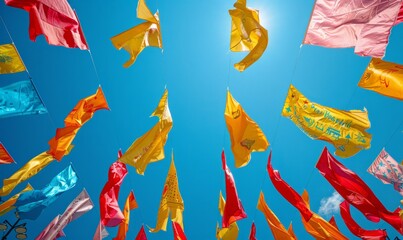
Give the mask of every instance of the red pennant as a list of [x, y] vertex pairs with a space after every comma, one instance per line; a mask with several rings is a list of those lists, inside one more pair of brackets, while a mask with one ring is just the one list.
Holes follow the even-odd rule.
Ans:
[[256, 240], [256, 235], [255, 237], [256, 233], [256, 227], [254, 222], [253, 221], [251, 228], [249, 239], [250, 240]]
[[6, 164], [15, 163], [14, 159], [13, 159], [4, 146], [0, 141], [0, 164]]
[[144, 226], [142, 226], [137, 235], [135, 239], [136, 240], [147, 240], [146, 231], [145, 233]]
[[180, 224], [176, 222], [172, 221], [172, 224], [174, 236], [174, 240], [187, 240], [187, 239], [183, 230]]

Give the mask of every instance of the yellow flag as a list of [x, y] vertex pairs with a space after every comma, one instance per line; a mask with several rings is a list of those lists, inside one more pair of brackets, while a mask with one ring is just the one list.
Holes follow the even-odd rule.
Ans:
[[133, 191], [131, 191], [128, 196], [125, 204], [123, 213], [124, 217], [123, 221], [119, 224], [118, 232], [116, 238], [115, 236], [114, 240], [119, 240], [126, 239], [126, 234], [128, 230], [130, 218], [130, 210], [132, 210], [138, 207], [137, 202], [134, 195]]
[[373, 58], [369, 64], [362, 77], [358, 85], [363, 88], [377, 92], [383, 95], [401, 100], [403, 100], [403, 65], [401, 65], [390, 62], [383, 61], [382, 59]]
[[12, 44], [3, 44], [5, 45], [0, 45], [0, 74], [13, 73], [21, 72], [26, 70], [21, 58], [20, 57], [14, 45]]
[[266, 220], [268, 223], [273, 235], [274, 239], [291, 240], [295, 240], [297, 239], [292, 229], [292, 225], [290, 223], [290, 227], [287, 231], [275, 214], [274, 214], [265, 201], [263, 192], [260, 192], [259, 201], [258, 199], [257, 209], [261, 211], [265, 216]]
[[230, 50], [236, 52], [244, 51], [248, 51], [249, 53], [244, 59], [234, 65], [237, 70], [242, 72], [260, 58], [264, 52], [268, 44], [268, 34], [267, 30], [260, 25], [259, 16], [258, 10], [252, 9], [246, 7], [246, 0], [238, 0], [234, 5], [235, 9], [228, 10], [232, 19], [232, 23], [230, 45]]
[[[238, 238], [239, 230], [238, 226], [236, 222], [231, 223], [228, 228], [224, 228], [220, 229], [219, 226], [218, 222], [217, 224], [216, 231], [216, 238], [219, 240], [235, 240]], [[225, 200], [223, 196], [221, 191], [220, 190], [219, 203], [218, 208], [221, 216], [223, 216], [225, 205]]]
[[345, 111], [323, 106], [313, 102], [311, 102], [292, 85], [291, 85], [282, 111], [282, 115], [290, 119], [306, 134], [313, 139], [318, 139], [326, 141], [334, 145], [336, 148], [335, 154], [341, 157], [350, 157], [359, 152], [360, 150], [369, 148], [372, 136], [364, 130], [369, 128], [370, 124], [367, 111], [355, 110]]
[[15, 194], [14, 196], [10, 198], [6, 201], [1, 203], [0, 206], [0, 216], [4, 215], [5, 214], [15, 208], [15, 206], [14, 205], [18, 198], [20, 194], [24, 193], [25, 192], [33, 190], [33, 187], [28, 183], [26, 187], [19, 193]]
[[174, 163], [173, 153], [172, 155], [172, 159], [168, 173], [163, 190], [158, 213], [157, 219], [157, 223], [155, 228], [150, 228], [150, 232], [157, 232], [161, 230], [166, 231], [167, 222], [168, 220], [169, 214], [171, 214], [171, 220], [181, 225], [182, 229], [184, 229], [183, 224], [183, 218], [182, 214], [184, 210], [184, 203], [179, 190], [178, 180], [176, 170]]
[[123, 47], [132, 57], [122, 66], [127, 67], [132, 65], [136, 60], [137, 56], [141, 53], [144, 48], [150, 46], [155, 47], [162, 48], [162, 41], [160, 31], [159, 15], [157, 11], [153, 16], [144, 1], [145, 0], [139, 0], [137, 10], [137, 17], [146, 21], [134, 27], [111, 38], [112, 44], [119, 50]]
[[251, 152], [258, 151], [265, 151], [269, 145], [269, 144], [264, 134], [257, 124], [249, 117], [243, 109], [241, 105], [233, 98], [229, 91], [227, 91], [227, 96], [225, 114], [224, 114], [227, 127], [230, 135], [231, 143], [231, 148], [234, 155], [235, 161], [235, 165], [237, 168], [245, 166], [249, 163], [251, 156], [250, 157]]
[[136, 168], [137, 173], [143, 175], [146, 169], [147, 165], [151, 162], [155, 162], [164, 159], [164, 147], [173, 124], [172, 118], [169, 110], [168, 103], [168, 92], [166, 89], [156, 109], [151, 116], [155, 116], [159, 117], [159, 122], [151, 129], [142, 136], [134, 141], [132, 144], [119, 160]]

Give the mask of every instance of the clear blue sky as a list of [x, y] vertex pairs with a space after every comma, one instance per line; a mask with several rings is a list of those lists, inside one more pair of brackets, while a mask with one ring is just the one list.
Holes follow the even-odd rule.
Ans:
[[[324, 145], [334, 152], [334, 147], [322, 141], [313, 141], [299, 130], [290, 120], [279, 116], [291, 81], [309, 100], [331, 107], [346, 110], [367, 108], [372, 126], [368, 131], [373, 135], [371, 147], [348, 159], [338, 159], [366, 182], [389, 210], [394, 210], [402, 197], [389, 185], [385, 185], [365, 171], [383, 147], [399, 162], [403, 159], [403, 102], [357, 87], [358, 81], [371, 58], [355, 56], [352, 49], [329, 49], [313, 46], [304, 46], [300, 49], [314, 1], [250, 0], [247, 6], [260, 10], [262, 24], [269, 32], [269, 45], [262, 57], [242, 74], [231, 66], [246, 54], [229, 52], [230, 18], [228, 12], [234, 1], [170, 1], [150, 0], [146, 1], [153, 13], [159, 8], [164, 49], [146, 48], [132, 67], [125, 69], [121, 66], [130, 56], [124, 51], [117, 51], [110, 42], [111, 37], [143, 21], [136, 18], [136, 0], [105, 1], [85, 1], [69, 0], [70, 5], [76, 10], [93, 55], [99, 77], [98, 81], [88, 52], [47, 45], [43, 37], [38, 37], [37, 42], [31, 42], [28, 37], [28, 15], [25, 11], [0, 4], [0, 12], [6, 23], [17, 47], [48, 109], [49, 114], [0, 119], [0, 139], [18, 164], [0, 166], [1, 179], [9, 176], [31, 158], [48, 149], [47, 141], [54, 136], [57, 127], [63, 127], [63, 120], [80, 99], [95, 93], [97, 86], [101, 84], [112, 111], [98, 111], [91, 120], [82, 127], [73, 143], [76, 148], [60, 162], [55, 162], [28, 181], [36, 188], [41, 189], [59, 172], [72, 162], [79, 177], [77, 186], [64, 194], [35, 221], [27, 221], [29, 240], [33, 238], [86, 187], [95, 205], [94, 209], [64, 228], [68, 239], [91, 239], [99, 220], [99, 195], [107, 179], [108, 168], [116, 159], [118, 149], [126, 150], [134, 140], [143, 134], [156, 123], [157, 118], [149, 118], [163, 93], [165, 84], [169, 91], [169, 105], [174, 123], [165, 147], [167, 159], [148, 166], [144, 176], [137, 175], [134, 168], [128, 166], [129, 173], [121, 186], [119, 202], [122, 208], [129, 191], [133, 189], [140, 208], [131, 212], [130, 227], [127, 239], [133, 239], [143, 223], [154, 228], [162, 190], [170, 162], [170, 151], [174, 149], [180, 189], [185, 203], [184, 220], [186, 234], [190, 240], [215, 239], [216, 221], [222, 221], [217, 208], [219, 191], [225, 189], [220, 153], [225, 149], [229, 166], [235, 178], [238, 192], [249, 218], [239, 221], [240, 231], [239, 239], [247, 239], [252, 221], [256, 222], [258, 239], [273, 239], [262, 213], [255, 209], [260, 190], [264, 191], [267, 203], [286, 227], [292, 221], [298, 239], [311, 239], [302, 226], [298, 211], [275, 190], [268, 177], [266, 167], [269, 151], [253, 154], [250, 164], [243, 168], [235, 169], [224, 117], [226, 90], [228, 86], [234, 97], [260, 126], [271, 144], [274, 168], [279, 170], [283, 178], [301, 194], [305, 187], [310, 193], [312, 209], [317, 212], [322, 198], [330, 197], [334, 190], [314, 167]], [[403, 64], [403, 24], [393, 28], [384, 60]], [[353, 216], [361, 226], [368, 229], [385, 228], [393, 239], [398, 233], [382, 221], [377, 224], [368, 221], [354, 208]], [[167, 231], [147, 235], [149, 239], [173, 239], [170, 224]], [[26, 73], [0, 76], [0, 83], [26, 79]], [[346, 236], [354, 238], [344, 224], [337, 212], [335, 221]], [[0, 44], [10, 43], [5, 29], [0, 26]], [[117, 229], [109, 228], [110, 239], [115, 236]], [[14, 221], [13, 213], [0, 218]], [[14, 193], [23, 188], [24, 182]]]

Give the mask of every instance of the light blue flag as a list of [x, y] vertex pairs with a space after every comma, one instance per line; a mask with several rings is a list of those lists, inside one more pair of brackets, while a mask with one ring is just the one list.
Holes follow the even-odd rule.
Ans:
[[0, 88], [0, 118], [15, 116], [20, 115], [40, 114], [47, 113], [47, 110], [41, 100], [36, 90], [33, 85], [30, 81], [26, 80], [27, 81], [20, 81]]
[[21, 194], [14, 205], [17, 207], [17, 211], [20, 218], [27, 219], [35, 220], [45, 208], [55, 201], [64, 192], [74, 187], [78, 179], [78, 178], [71, 165], [65, 169], [52, 179], [50, 183], [44, 188], [40, 190], [34, 190], [26, 192]]

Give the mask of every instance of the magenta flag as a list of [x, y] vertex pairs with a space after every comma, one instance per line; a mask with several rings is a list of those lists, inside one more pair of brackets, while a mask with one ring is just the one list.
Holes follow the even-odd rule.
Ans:
[[355, 47], [355, 53], [362, 56], [370, 56], [380, 58], [384, 56], [391, 29], [394, 24], [399, 12], [402, 2], [401, 0], [373, 0], [369, 1], [355, 0], [316, 0], [303, 43], [308, 44], [332, 48], [338, 48]]

